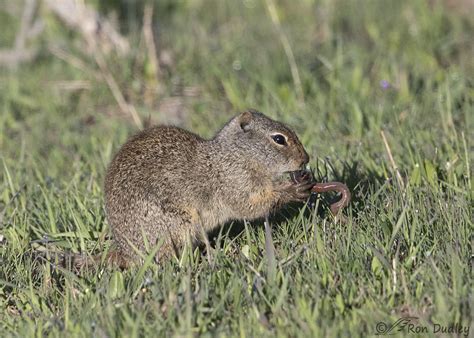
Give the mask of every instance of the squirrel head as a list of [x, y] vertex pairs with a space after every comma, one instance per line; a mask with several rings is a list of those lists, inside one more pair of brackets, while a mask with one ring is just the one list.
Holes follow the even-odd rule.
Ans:
[[285, 173], [304, 169], [309, 160], [309, 156], [295, 133], [289, 128], [282, 123], [276, 121], [253, 109], [249, 109], [229, 121], [218, 133], [215, 138], [218, 142], [226, 143], [227, 149], [231, 149], [233, 153], [246, 162], [255, 166], [262, 167], [276, 177]]

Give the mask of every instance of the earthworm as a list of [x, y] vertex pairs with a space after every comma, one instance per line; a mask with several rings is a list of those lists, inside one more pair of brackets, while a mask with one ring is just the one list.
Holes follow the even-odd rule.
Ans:
[[[342, 208], [346, 207], [349, 203], [351, 199], [351, 195], [349, 190], [347, 186], [340, 182], [327, 182], [323, 183], [315, 183], [311, 189], [312, 192], [319, 193], [334, 191], [342, 194], [340, 200], [330, 205], [330, 209], [333, 215], [336, 216]], [[298, 170], [290, 173], [290, 177], [294, 183], [301, 183], [305, 181], [310, 181], [315, 180], [311, 172], [307, 170]]]
[[339, 201], [335, 202], [330, 205], [330, 209], [333, 215], [335, 216], [339, 213], [340, 209], [346, 207], [349, 203], [351, 199], [351, 195], [349, 190], [347, 186], [340, 182], [327, 182], [325, 183], [316, 183], [311, 190], [313, 192], [319, 193], [333, 191], [339, 192], [342, 195]]

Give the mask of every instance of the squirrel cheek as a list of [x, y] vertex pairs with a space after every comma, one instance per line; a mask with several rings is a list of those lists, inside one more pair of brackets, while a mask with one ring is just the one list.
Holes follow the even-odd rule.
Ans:
[[300, 170], [302, 165], [302, 164], [301, 160], [296, 159], [292, 159], [288, 161], [288, 168], [290, 168], [286, 170], [290, 171], [293, 171]]

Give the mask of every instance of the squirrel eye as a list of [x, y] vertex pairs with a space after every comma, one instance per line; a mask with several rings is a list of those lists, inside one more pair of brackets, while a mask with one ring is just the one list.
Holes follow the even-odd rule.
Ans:
[[272, 140], [273, 138], [274, 142], [280, 145], [285, 145], [286, 143], [286, 139], [283, 135], [279, 134], [274, 134], [276, 135], [272, 135]]

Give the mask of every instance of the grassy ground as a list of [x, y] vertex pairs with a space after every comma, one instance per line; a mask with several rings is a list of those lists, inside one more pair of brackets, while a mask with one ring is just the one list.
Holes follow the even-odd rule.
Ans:
[[[137, 129], [128, 117], [121, 113], [93, 58], [84, 52], [83, 41], [43, 9], [47, 29], [35, 44], [41, 49], [37, 60], [14, 71], [0, 68], [0, 336], [186, 336], [190, 335], [253, 336], [374, 336], [378, 322], [393, 323], [402, 316], [418, 317], [417, 327], [426, 327], [431, 336], [436, 323], [445, 326], [457, 324], [474, 331], [472, 187], [472, 119], [474, 108], [474, 23], [465, 7], [446, 8], [436, 1], [277, 1], [277, 10], [282, 30], [289, 41], [301, 83], [296, 82], [281, 40], [282, 36], [272, 21], [266, 1], [216, 1], [160, 2], [155, 11], [155, 30], [161, 65], [160, 76], [154, 77], [139, 30], [141, 6], [123, 7], [122, 30], [132, 42], [133, 52], [129, 57], [107, 56], [107, 65], [128, 101], [135, 106], [143, 120], [175, 123], [208, 137], [233, 114], [252, 106], [294, 127], [311, 156], [311, 164], [320, 179], [340, 180], [348, 184], [355, 195], [344, 225], [328, 216], [326, 199], [318, 200], [318, 213], [304, 208], [287, 213], [272, 223], [277, 263], [275, 271], [267, 261], [262, 221], [253, 222], [234, 237], [220, 232], [209, 263], [206, 254], [186, 247], [182, 257], [158, 266], [149, 264], [126, 271], [104, 269], [77, 274], [54, 267], [33, 253], [37, 250], [101, 254], [110, 244], [103, 206], [104, 169], [121, 143]], [[19, 22], [0, 7], [1, 45], [12, 45]], [[80, 59], [85, 67], [57, 58], [48, 48], [52, 43]], [[390, 152], [404, 182], [398, 183], [388, 156]], [[103, 1], [103, 12], [119, 7], [112, 1]], [[388, 151], [380, 134], [383, 129], [387, 139]]]

